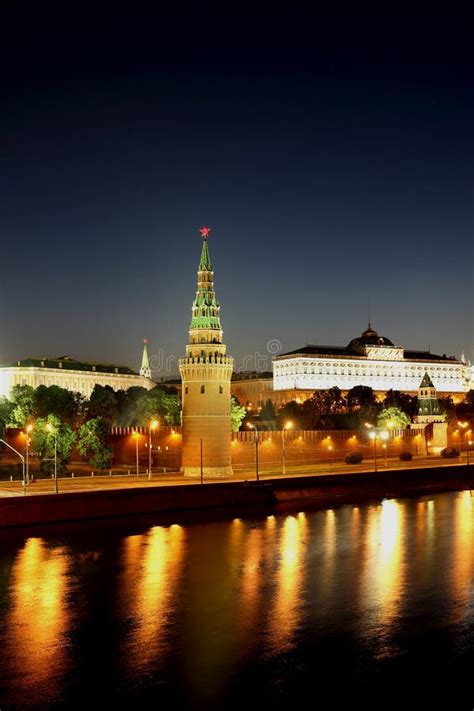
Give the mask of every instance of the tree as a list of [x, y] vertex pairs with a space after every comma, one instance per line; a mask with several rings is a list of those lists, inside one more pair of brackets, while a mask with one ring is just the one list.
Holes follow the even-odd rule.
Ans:
[[117, 398], [114, 390], [109, 385], [103, 386], [96, 384], [94, 387], [88, 402], [86, 404], [88, 419], [94, 419], [99, 417], [106, 421], [110, 426], [115, 423], [118, 415], [118, 411]]
[[238, 431], [246, 414], [246, 410], [245, 407], [241, 406], [236, 398], [233, 395], [231, 398], [231, 427], [233, 432]]
[[302, 405], [301, 405], [295, 401], [290, 401], [278, 410], [278, 423], [281, 430], [287, 422], [292, 421], [294, 429], [305, 429], [307, 425], [307, 420]]
[[82, 395], [54, 385], [47, 387], [41, 384], [33, 391], [33, 414], [35, 418], [44, 418], [50, 415], [55, 415], [62, 420], [71, 424], [76, 424], [81, 406], [84, 400]]
[[325, 410], [324, 414], [340, 414], [347, 411], [347, 401], [343, 396], [340, 389], [336, 386], [335, 386], [323, 392], [323, 399]]
[[377, 418], [377, 427], [385, 429], [405, 429], [410, 423], [410, 419], [405, 412], [396, 407], [387, 407], [382, 409]]
[[157, 387], [149, 391], [145, 389], [139, 393], [133, 392], [131, 395], [131, 400], [128, 410], [128, 425], [145, 426], [155, 417], [169, 425], [175, 425], [180, 423], [180, 416], [181, 404], [178, 396], [170, 394], [161, 388]]
[[31, 434], [32, 448], [40, 456], [41, 462], [41, 468], [43, 472], [52, 473], [54, 466], [54, 461], [55, 440], [57, 443], [58, 474], [65, 469], [70, 460], [71, 453], [76, 439], [76, 434], [70, 425], [61, 421], [56, 415], [49, 415], [45, 418], [39, 418], [36, 422]]
[[456, 407], [451, 396], [448, 396], [443, 398], [439, 398], [439, 401], [441, 408], [442, 413], [444, 414], [448, 423], [453, 424], [457, 421], [456, 411]]
[[327, 400], [325, 396], [325, 391], [315, 391], [311, 397], [304, 401], [302, 405], [302, 410], [304, 419], [309, 429], [321, 429], [323, 426], [323, 418], [326, 412], [327, 406]]
[[260, 411], [260, 419], [264, 422], [274, 422], [276, 418], [275, 406], [272, 400], [269, 399], [264, 402]]
[[416, 413], [417, 405], [417, 398], [408, 394], [395, 390], [388, 390], [382, 403], [384, 408], [394, 407], [403, 411], [409, 418], [413, 418]]
[[106, 422], [103, 418], [94, 418], [83, 424], [79, 431], [78, 450], [81, 455], [89, 457], [89, 461], [92, 467], [102, 470], [110, 467], [113, 456], [113, 449], [107, 446], [107, 441], [109, 428]]
[[467, 392], [463, 401], [456, 406], [456, 413], [457, 417], [462, 419], [469, 418], [474, 418], [474, 390], [471, 389]]
[[34, 388], [27, 385], [15, 385], [12, 389], [10, 397], [10, 401], [12, 406], [10, 424], [15, 427], [23, 427], [33, 417], [34, 403]]
[[347, 396], [347, 406], [350, 411], [355, 411], [359, 409], [376, 405], [376, 398], [372, 388], [371, 387], [359, 385], [360, 386], [355, 386], [348, 391]]
[[0, 433], [4, 434], [6, 428], [11, 421], [12, 417], [13, 405], [7, 398], [1, 396], [0, 401]]

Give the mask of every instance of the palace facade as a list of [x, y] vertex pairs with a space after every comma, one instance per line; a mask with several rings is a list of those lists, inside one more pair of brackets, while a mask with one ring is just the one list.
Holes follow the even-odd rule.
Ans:
[[55, 385], [81, 394], [87, 398], [91, 395], [95, 385], [108, 386], [116, 391], [125, 390], [135, 386], [151, 389], [157, 384], [149, 377], [150, 370], [143, 367], [144, 360], [148, 365], [148, 360], [145, 343], [141, 372], [146, 374], [139, 374], [127, 366], [79, 361], [73, 358], [65, 356], [54, 358], [29, 358], [20, 360], [13, 364], [0, 366], [0, 395], [8, 397], [14, 385], [28, 385], [35, 388], [41, 385], [48, 386]]
[[232, 384], [232, 393], [238, 398], [240, 403], [251, 409], [258, 409], [266, 399], [271, 399], [275, 405], [280, 406], [291, 400], [302, 402], [317, 390], [325, 390], [335, 386], [345, 393], [356, 385], [370, 386], [381, 398], [390, 389], [416, 395], [421, 381], [427, 372], [437, 391], [446, 396], [451, 395], [457, 401], [474, 385], [472, 368], [465, 360], [446, 355], [437, 355], [427, 351], [412, 350], [396, 345], [389, 339], [378, 334], [369, 323], [368, 328], [357, 338], [352, 339], [347, 346], [329, 346], [307, 345], [292, 351], [275, 356], [273, 362], [273, 377], [269, 374], [237, 374]]

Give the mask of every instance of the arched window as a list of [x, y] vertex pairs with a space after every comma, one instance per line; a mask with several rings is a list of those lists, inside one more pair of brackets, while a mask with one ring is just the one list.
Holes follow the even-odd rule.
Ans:
[[188, 394], [188, 386], [185, 386], [185, 394]]
[[205, 393], [205, 385], [201, 385], [200, 389], [200, 393], [203, 394]]
[[221, 384], [219, 387], [219, 393], [222, 394], [223, 394], [223, 387]]

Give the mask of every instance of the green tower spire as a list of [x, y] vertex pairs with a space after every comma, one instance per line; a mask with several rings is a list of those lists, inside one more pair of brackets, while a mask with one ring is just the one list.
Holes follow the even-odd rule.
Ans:
[[192, 317], [190, 327], [190, 344], [222, 344], [222, 330], [220, 320], [220, 306], [214, 289], [213, 274], [207, 238], [211, 229], [204, 226], [200, 231], [203, 238], [203, 242], [198, 270], [197, 291], [192, 307]]
[[149, 363], [149, 360], [147, 348], [147, 343], [148, 343], [147, 339], [144, 339], [144, 344], [141, 367], [139, 371], [141, 376], [151, 379], [151, 371]]
[[199, 264], [199, 271], [212, 271], [212, 266], [208, 247], [207, 238], [207, 234], [203, 236], [203, 243], [201, 252], [201, 256]]

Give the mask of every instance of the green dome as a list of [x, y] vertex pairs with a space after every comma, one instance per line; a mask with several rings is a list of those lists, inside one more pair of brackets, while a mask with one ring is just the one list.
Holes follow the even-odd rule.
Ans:
[[355, 349], [367, 346], [394, 346], [393, 342], [388, 338], [381, 336], [373, 329], [369, 322], [368, 328], [362, 333], [360, 337], [351, 340], [347, 347], [350, 349]]

